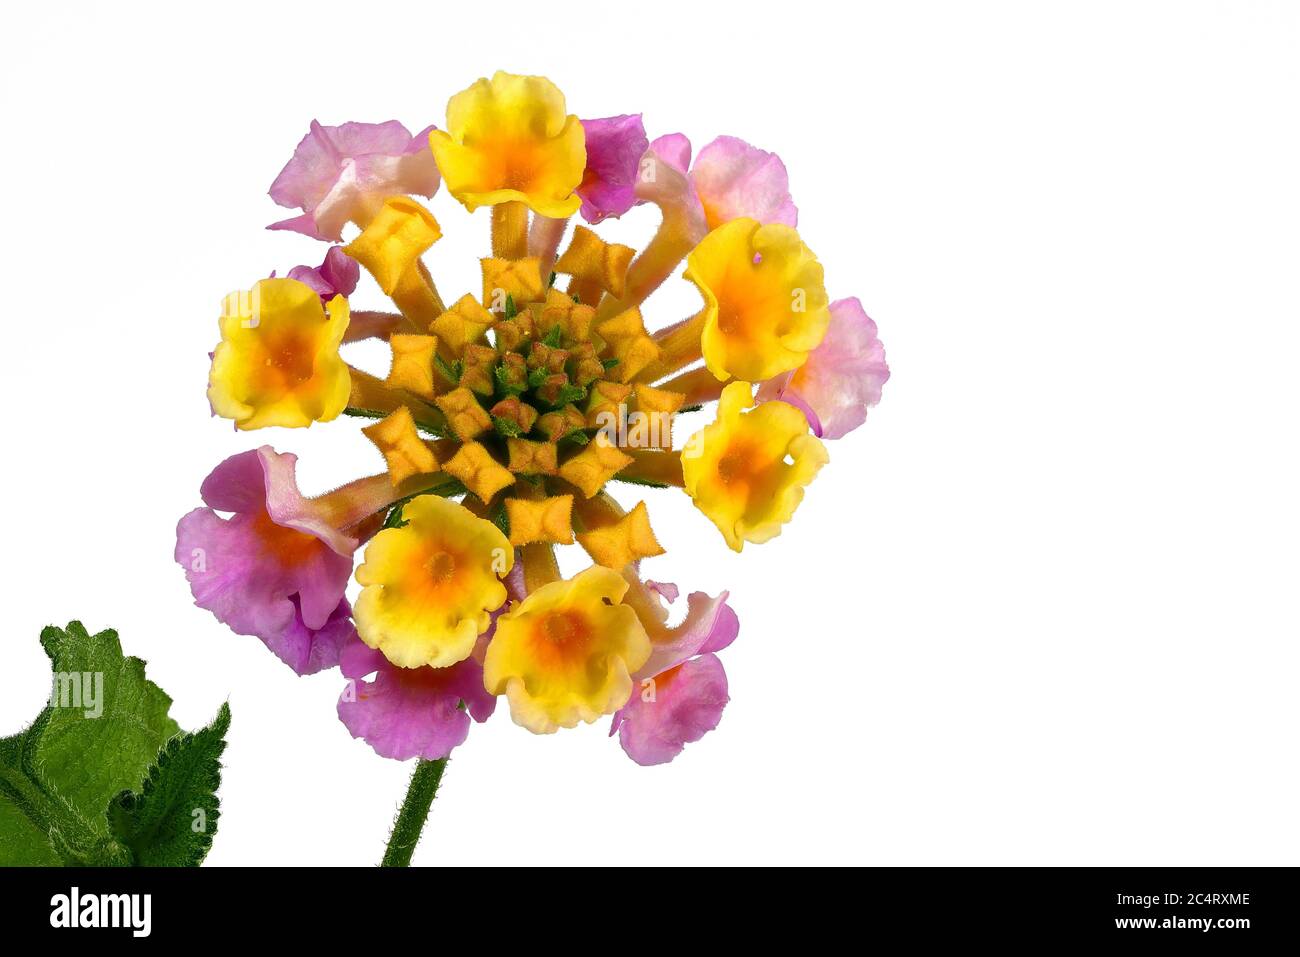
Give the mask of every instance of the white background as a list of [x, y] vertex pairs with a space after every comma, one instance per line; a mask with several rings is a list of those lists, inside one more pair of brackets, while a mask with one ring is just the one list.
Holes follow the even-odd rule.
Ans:
[[[158, 5], [20, 4], [7, 11], [0, 62], [4, 378], [4, 594], [0, 734], [35, 716], [49, 688], [39, 628], [77, 616], [93, 628], [113, 626], [173, 698], [182, 726], [204, 724], [227, 697], [234, 711], [213, 864], [375, 864], [410, 770], [353, 740], [334, 716], [338, 673], [301, 678], [194, 606], [172, 554], [175, 520], [198, 503], [198, 483], [222, 457], [264, 442], [300, 453], [303, 488], [316, 493], [380, 466], [354, 422], [241, 436], [209, 416], [203, 392], [221, 296], [272, 271], [319, 261], [324, 245], [261, 227], [285, 215], [264, 193], [312, 119], [443, 123], [447, 97], [497, 68], [550, 75], [580, 117], [643, 111], [650, 136], [684, 130], [698, 147], [724, 132], [780, 153], [789, 168], [803, 236], [824, 262], [831, 297], [858, 295], [880, 325], [894, 376], [865, 427], [840, 442], [783, 536], [735, 556], [683, 495], [650, 491], [651, 518], [669, 551], [643, 570], [691, 589], [731, 589], [742, 636], [723, 656], [733, 696], [719, 729], [664, 768], [635, 767], [600, 725], [540, 738], [512, 725], [504, 706], [455, 753], [415, 863], [435, 865], [596, 863], [1297, 864], [1297, 402], [1300, 163], [1297, 7], [1270, 3], [888, 4], [547, 3]], [[488, 226], [440, 193], [431, 204], [447, 235], [428, 260], [448, 300], [474, 288]], [[647, 311], [653, 326], [693, 312], [691, 288], [675, 278]], [[605, 234], [643, 245], [658, 217], [644, 206]], [[354, 304], [384, 304], [368, 278]]]

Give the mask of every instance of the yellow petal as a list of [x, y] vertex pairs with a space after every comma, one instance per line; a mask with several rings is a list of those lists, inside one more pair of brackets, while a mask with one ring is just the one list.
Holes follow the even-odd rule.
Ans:
[[518, 310], [522, 310], [525, 304], [543, 299], [544, 288], [540, 272], [540, 260], [534, 257], [517, 260], [489, 258], [481, 260], [483, 284], [483, 302], [494, 311], [506, 310], [507, 299], [511, 299]]
[[466, 294], [432, 321], [429, 329], [455, 357], [459, 357], [469, 344], [483, 342], [486, 331], [495, 319], [471, 294]]
[[270, 279], [257, 282], [251, 290], [227, 295], [219, 323], [222, 340], [214, 352], [207, 393], [215, 414], [233, 420], [238, 428], [248, 430], [271, 426], [302, 427], [336, 418], [346, 408], [351, 386], [349, 372], [338, 351], [350, 319], [347, 299], [337, 295], [323, 309], [318, 295], [307, 285], [290, 279]]
[[514, 550], [495, 524], [476, 517], [461, 505], [435, 495], [423, 495], [406, 504], [403, 510], [404, 527], [380, 530], [368, 544], [355, 578], [363, 587], [354, 609], [358, 634], [367, 645], [382, 651], [391, 662], [406, 669], [422, 666], [447, 667], [468, 657], [490, 622], [490, 613], [503, 605], [508, 595], [500, 580], [513, 566]]
[[596, 325], [596, 333], [607, 342], [612, 355], [619, 362], [610, 371], [609, 376], [625, 383], [629, 382], [642, 370], [659, 359], [661, 350], [652, 337], [647, 334], [639, 308], [633, 307]]
[[384, 457], [394, 486], [416, 474], [437, 471], [437, 459], [431, 447], [419, 435], [410, 409], [403, 405], [381, 421], [361, 430], [374, 443]]
[[609, 479], [632, 463], [633, 459], [616, 448], [602, 432], [598, 432], [582, 451], [559, 467], [560, 476], [578, 488], [588, 498], [595, 496]]
[[643, 384], [638, 384], [635, 391], [634, 402], [635, 412], [644, 417], [648, 440], [644, 443], [636, 443], [637, 447], [657, 448], [667, 450], [672, 449], [672, 425], [674, 416], [683, 405], [686, 397], [683, 393], [654, 387]]
[[573, 192], [581, 182], [586, 164], [585, 135], [577, 117], [566, 113], [563, 94], [545, 77], [511, 75], [500, 71], [489, 80], [483, 78], [450, 99], [447, 112], [447, 131], [431, 131], [430, 145], [448, 191], [471, 211], [480, 206], [519, 200], [541, 215], [561, 219], [576, 212], [582, 200]]
[[571, 296], [552, 288], [547, 291], [544, 304], [539, 307], [535, 325], [543, 331], [543, 335], [559, 325], [565, 340], [576, 342], [586, 342], [590, 337], [591, 326], [595, 316], [595, 309], [591, 306], [575, 302]]
[[570, 286], [570, 292], [577, 291], [583, 301], [594, 306], [599, 299], [599, 293], [608, 293], [616, 298], [621, 298], [625, 289], [626, 274], [635, 251], [626, 245], [605, 243], [594, 231], [582, 226], [577, 226], [569, 246], [553, 267], [555, 272], [572, 276], [577, 288]]
[[590, 428], [603, 428], [609, 431], [616, 431], [625, 410], [625, 403], [632, 391], [632, 386], [604, 380], [592, 384], [585, 411], [587, 424]]
[[410, 197], [397, 196], [386, 199], [379, 212], [353, 242], [344, 247], [344, 251], [370, 272], [386, 295], [392, 296], [404, 276], [415, 271], [417, 261], [442, 235], [439, 225], [430, 212]]
[[515, 476], [494, 459], [485, 447], [476, 442], [467, 442], [443, 466], [443, 470], [458, 479], [485, 504], [499, 491], [514, 484]]
[[790, 520], [803, 497], [803, 490], [829, 458], [822, 442], [808, 432], [807, 419], [799, 409], [780, 401], [765, 402], [752, 410], [752, 386], [737, 381], [723, 389], [716, 420], [691, 438], [680, 455], [684, 486], [698, 508], [715, 523], [732, 549], [740, 551], [745, 541], [761, 543], [779, 534], [782, 526]]
[[577, 539], [594, 561], [601, 565], [618, 570], [640, 559], [664, 554], [664, 550], [657, 540], [650, 525], [647, 508], [644, 502], [639, 502], [634, 509], [612, 524], [578, 534]]
[[572, 544], [574, 539], [571, 518], [573, 499], [572, 495], [560, 495], [538, 500], [507, 498], [505, 504], [510, 531], [510, 543], [517, 546], [538, 542], [561, 544]]
[[711, 232], [689, 256], [685, 277], [696, 285], [705, 301], [701, 346], [706, 366], [722, 382], [732, 377], [745, 381], [762, 381], [799, 367], [824, 336], [830, 319], [822, 267], [794, 229], [780, 224], [762, 225], [745, 217], [727, 223]]
[[554, 475], [557, 471], [557, 451], [554, 443], [540, 442], [517, 438], [508, 438], [507, 443], [509, 460], [508, 469], [513, 473], [535, 475]]
[[631, 675], [648, 660], [652, 646], [633, 608], [620, 602], [629, 586], [617, 572], [595, 565], [569, 580], [543, 585], [499, 619], [484, 662], [485, 689], [494, 694], [506, 694], [514, 721], [536, 733], [549, 733], [616, 712], [631, 697]]
[[454, 390], [436, 398], [435, 403], [444, 414], [457, 437], [466, 442], [478, 436], [492, 427], [492, 421], [487, 411], [483, 409], [474, 393], [465, 387], [459, 387]]
[[424, 398], [433, 398], [435, 394], [434, 361], [437, 345], [436, 337], [424, 335], [404, 334], [394, 334], [389, 337], [392, 357], [387, 383], [390, 387], [404, 389]]

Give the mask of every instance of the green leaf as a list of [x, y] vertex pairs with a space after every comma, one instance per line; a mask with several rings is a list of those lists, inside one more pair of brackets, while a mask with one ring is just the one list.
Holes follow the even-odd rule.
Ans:
[[[122, 789], [138, 787], [161, 746], [181, 729], [168, 715], [172, 698], [145, 677], [145, 663], [137, 658], [123, 656], [116, 632], [108, 630], [91, 637], [80, 622], [73, 621], [65, 630], [47, 626], [40, 639], [52, 662], [57, 700], [35, 746], [34, 765], [44, 782], [57, 782], [59, 795], [85, 817], [100, 815], [110, 799]], [[91, 702], [98, 692], [102, 700]]]
[[517, 308], [512, 295], [507, 295], [504, 306], [504, 317], [506, 320], [513, 319], [517, 314]]
[[653, 480], [634, 477], [619, 474], [614, 476], [612, 480], [645, 487], [662, 489], [671, 487], [668, 484]]
[[621, 360], [617, 358], [607, 358], [602, 360], [602, 365], [606, 371], [618, 366]]
[[65, 863], [51, 844], [47, 823], [36, 818], [29, 808], [25, 808], [10, 792], [2, 772], [0, 772], [0, 866], [10, 867], [23, 866], [58, 866]]
[[131, 852], [133, 862], [140, 866], [198, 866], [209, 851], [219, 814], [220, 757], [226, 746], [224, 737], [231, 721], [228, 704], [223, 704], [217, 716], [209, 726], [195, 733], [178, 735], [170, 740], [150, 769], [141, 792], [122, 791], [108, 807], [109, 828], [114, 838]]
[[40, 636], [53, 670], [50, 701], [27, 730], [0, 740], [0, 866], [82, 865], [87, 866], [132, 864], [135, 854], [110, 831], [107, 810], [120, 792], [139, 790], [164, 747], [180, 730], [169, 714], [171, 698], [146, 678], [144, 662], [123, 655], [116, 633], [109, 630], [92, 636], [75, 620], [64, 629], [47, 627]]
[[510, 382], [506, 377], [506, 370], [504, 365], [497, 365], [494, 369], [494, 377], [496, 381], [497, 391], [502, 394], [516, 396], [522, 394], [526, 390], [527, 386]]
[[349, 406], [344, 408], [343, 414], [352, 417], [381, 420], [387, 417], [389, 413], [360, 407], [353, 407]]
[[454, 385], [458, 385], [463, 373], [463, 363], [460, 359], [449, 363], [442, 357], [434, 353], [434, 359], [435, 363], [442, 374]]
[[[413, 500], [424, 495], [436, 495], [442, 497], [453, 498], [465, 494], [468, 490], [460, 480], [452, 480], [446, 483], [404, 497], [393, 504], [387, 514], [384, 527], [401, 527], [406, 524], [406, 520], [402, 519], [400, 509]], [[394, 525], [387, 525], [388, 521], [394, 521]], [[397, 517], [393, 518], [396, 511]]]
[[493, 424], [496, 432], [505, 437], [515, 438], [523, 434], [521, 426], [515, 421], [511, 419], [496, 416], [492, 416]]
[[561, 345], [563, 332], [560, 326], [556, 325], [549, 331], [543, 339], [542, 343], [550, 348], [559, 348]]
[[64, 862], [50, 842], [51, 815], [59, 811], [31, 780], [29, 743], [48, 719], [50, 709], [48, 705], [31, 727], [20, 733], [0, 740], [0, 866], [57, 866]]
[[410, 522], [402, 518], [405, 501], [397, 504], [390, 509], [382, 525], [382, 529], [397, 528], [405, 527]]
[[[388, 417], [391, 413], [387, 412], [356, 407], [347, 407], [342, 411], [345, 416], [381, 420]], [[413, 409], [414, 422], [418, 430], [438, 438], [442, 438], [446, 435], [445, 430], [420, 418]], [[459, 359], [456, 364], [459, 365]]]
[[560, 408], [571, 403], [576, 403], [586, 398], [588, 393], [586, 387], [580, 386], [570, 383], [562, 387], [559, 391], [554, 403], [555, 407]]
[[505, 536], [509, 537], [510, 533], [510, 527], [508, 515], [503, 500], [489, 512], [488, 518]]

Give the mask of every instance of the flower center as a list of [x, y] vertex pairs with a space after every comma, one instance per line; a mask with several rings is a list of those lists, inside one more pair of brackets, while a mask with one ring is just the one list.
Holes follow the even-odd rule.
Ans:
[[296, 337], [285, 337], [276, 342], [268, 343], [265, 361], [266, 368], [275, 370], [286, 384], [292, 386], [300, 385], [312, 377], [314, 370], [314, 360], [312, 352], [307, 343]]
[[542, 634], [551, 644], [559, 646], [569, 646], [581, 640], [585, 634], [585, 628], [581, 617], [571, 612], [555, 612], [546, 616], [541, 625]]
[[426, 569], [435, 584], [444, 584], [454, 575], [457, 564], [454, 556], [444, 551], [439, 551], [432, 556], [426, 564]]
[[744, 328], [744, 323], [740, 309], [731, 304], [724, 304], [719, 303], [718, 324], [720, 330], [729, 335], [739, 334]]
[[749, 454], [747, 449], [739, 446], [732, 446], [719, 460], [717, 466], [717, 473], [721, 481], [726, 485], [730, 485], [740, 480], [748, 478], [751, 470]]

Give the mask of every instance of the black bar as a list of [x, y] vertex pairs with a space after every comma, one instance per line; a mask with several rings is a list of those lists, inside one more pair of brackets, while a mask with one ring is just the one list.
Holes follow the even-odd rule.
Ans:
[[[722, 874], [703, 869], [673, 871], [633, 867], [608, 874], [480, 874], [412, 869], [202, 869], [188, 870], [0, 869], [0, 915], [10, 939], [109, 936], [122, 941], [202, 942], [206, 946], [282, 940], [300, 945], [318, 942], [335, 948], [354, 938], [360, 946], [419, 934], [477, 927], [483, 933], [555, 936], [566, 925], [589, 940], [595, 925], [622, 931], [622, 940], [636, 941], [638, 934], [670, 935], [675, 919], [709, 928], [713, 937], [791, 930], [814, 942], [849, 933], [861, 941], [903, 939], [916, 942], [1077, 944], [1081, 942], [1144, 947], [1212, 944], [1215, 949], [1292, 946], [1298, 934], [1294, 869], [977, 868], [777, 870]], [[82, 915], [118, 915], [118, 927], [68, 927], [74, 886]], [[148, 935], [144, 936], [144, 898], [104, 900], [100, 895], [148, 895]]]

